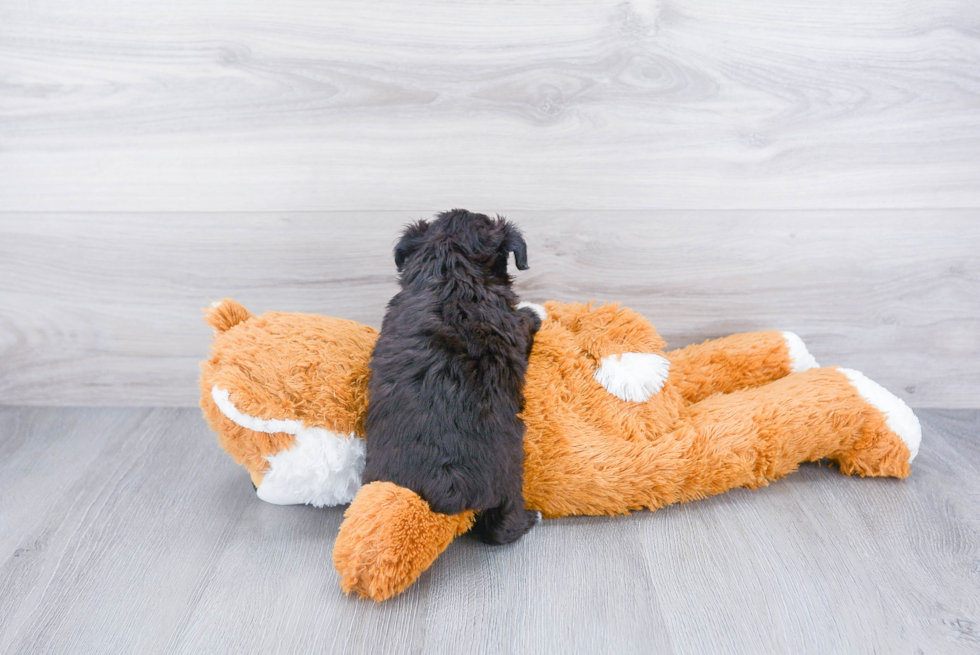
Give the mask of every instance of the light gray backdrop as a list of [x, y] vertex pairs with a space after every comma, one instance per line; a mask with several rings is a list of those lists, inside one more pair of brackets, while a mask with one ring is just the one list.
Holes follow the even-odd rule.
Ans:
[[41, 0], [0, 6], [0, 367], [0, 404], [193, 405], [197, 362], [206, 356], [209, 334], [198, 313], [209, 300], [232, 295], [254, 310], [311, 310], [378, 324], [395, 282], [390, 250], [402, 223], [454, 205], [509, 215], [527, 230], [532, 268], [517, 284], [527, 299], [622, 301], [646, 314], [673, 346], [737, 331], [774, 327], [799, 332], [821, 361], [859, 368], [916, 406], [975, 407], [980, 403], [980, 59], [977, 3], [738, 2], [421, 2], [327, 3], [302, 1], [221, 3]]

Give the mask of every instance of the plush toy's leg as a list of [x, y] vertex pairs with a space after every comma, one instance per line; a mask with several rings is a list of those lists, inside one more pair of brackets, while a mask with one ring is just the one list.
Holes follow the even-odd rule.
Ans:
[[801, 372], [818, 366], [799, 337], [791, 332], [765, 331], [738, 334], [689, 346], [667, 353], [671, 368], [671, 378], [675, 386], [689, 402], [697, 402], [715, 393], [729, 393], [736, 390], [757, 387], [781, 378], [792, 372]]
[[473, 525], [474, 513], [469, 511], [459, 515], [446, 515], [432, 512], [427, 503], [412, 491], [389, 482], [373, 482], [362, 487], [347, 510], [334, 547], [334, 564], [341, 577], [340, 584], [346, 593], [356, 592], [361, 596], [380, 601], [401, 593], [417, 579], [456, 537], [466, 532]]
[[[869, 404], [876, 408], [885, 418], [885, 427], [877, 426], [880, 434], [897, 434], [909, 451], [908, 464], [917, 456], [921, 440], [921, 426], [913, 411], [900, 399], [877, 383], [855, 370], [843, 368], [835, 369], [845, 375], [861, 397]], [[885, 457], [889, 441], [885, 436], [876, 441], [867, 438], [858, 444], [855, 449], [837, 458], [842, 470], [848, 474], [877, 475], [875, 465]], [[909, 471], [908, 465], [903, 467], [904, 474], [896, 477], [905, 477]], [[895, 475], [886, 471], [885, 475]]]
[[758, 487], [793, 472], [803, 462], [829, 458], [838, 462], [843, 472], [863, 475], [906, 477], [920, 438], [918, 422], [901, 400], [866, 380], [832, 367], [791, 374], [764, 386], [713, 396], [682, 411], [676, 430], [650, 441], [624, 441], [583, 429], [574, 433], [574, 445], [563, 435], [547, 453], [540, 454], [530, 448], [525, 465], [526, 474], [534, 479], [534, 485], [524, 487], [528, 507], [542, 511], [545, 517], [616, 514], [643, 508], [656, 509], [668, 504], [702, 498], [741, 486]]
[[917, 451], [921, 435], [917, 418], [902, 401], [859, 373], [835, 368], [824, 368], [791, 375], [762, 387], [712, 397], [690, 407], [684, 419], [685, 424], [675, 435], [690, 445], [685, 458], [693, 464], [679, 500], [698, 498], [741, 486], [758, 487], [794, 471], [801, 462], [829, 458], [839, 463], [843, 473], [905, 478], [910, 472], [909, 463]]

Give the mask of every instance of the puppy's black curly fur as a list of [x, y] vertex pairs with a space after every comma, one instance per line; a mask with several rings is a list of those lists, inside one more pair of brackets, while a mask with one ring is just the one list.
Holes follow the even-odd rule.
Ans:
[[518, 269], [528, 269], [525, 241], [517, 228], [505, 220], [457, 209], [439, 214], [433, 222], [420, 221], [407, 227], [393, 252], [402, 290], [389, 303], [372, 357], [366, 423], [367, 459], [362, 482], [389, 481], [417, 492], [436, 512], [448, 514], [479, 510], [473, 533], [487, 543], [507, 543], [517, 539], [534, 525], [538, 514], [526, 510], [522, 492], [524, 424], [517, 416], [524, 406], [523, 382], [534, 334], [540, 326], [540, 318], [530, 309], [515, 310], [517, 302], [507, 270], [508, 256], [513, 251]]

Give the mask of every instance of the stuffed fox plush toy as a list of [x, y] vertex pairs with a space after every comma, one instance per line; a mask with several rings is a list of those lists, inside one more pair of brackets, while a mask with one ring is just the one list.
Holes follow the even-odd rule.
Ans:
[[[542, 316], [526, 374], [524, 495], [528, 506], [548, 518], [575, 515], [611, 515], [704, 498], [737, 487], [761, 487], [796, 470], [801, 462], [830, 459], [847, 475], [907, 477], [922, 436], [917, 418], [904, 402], [857, 371], [841, 368], [819, 368], [801, 340], [793, 333], [773, 331], [739, 334], [664, 353], [664, 342], [642, 316], [619, 306], [551, 302], [531, 306]], [[333, 551], [342, 588], [379, 601], [404, 591], [474, 519], [472, 512], [451, 516], [434, 513], [414, 491], [381, 481], [362, 486], [359, 478], [365, 462], [364, 420], [367, 406], [368, 363], [378, 331], [350, 320], [276, 312], [255, 316], [229, 298], [207, 309], [206, 320], [216, 331], [210, 359], [202, 364], [201, 406], [222, 447], [249, 472], [259, 498], [275, 504], [349, 505]]]

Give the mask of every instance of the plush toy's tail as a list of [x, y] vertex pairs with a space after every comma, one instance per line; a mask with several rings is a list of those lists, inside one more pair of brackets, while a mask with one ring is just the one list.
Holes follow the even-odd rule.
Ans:
[[205, 309], [205, 321], [214, 329], [216, 334], [223, 332], [251, 318], [252, 315], [246, 308], [236, 301], [230, 298], [226, 298], [213, 304]]
[[373, 482], [362, 487], [347, 510], [334, 547], [334, 564], [341, 576], [341, 586], [346, 593], [356, 592], [361, 596], [381, 601], [403, 592], [425, 571], [455, 538], [471, 528], [475, 512], [470, 511], [457, 515], [446, 515], [433, 512], [425, 501], [413, 492], [389, 482]]

